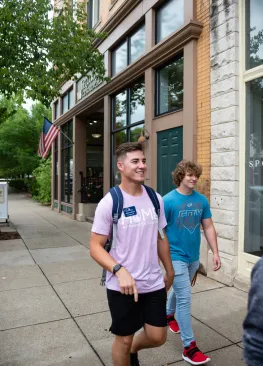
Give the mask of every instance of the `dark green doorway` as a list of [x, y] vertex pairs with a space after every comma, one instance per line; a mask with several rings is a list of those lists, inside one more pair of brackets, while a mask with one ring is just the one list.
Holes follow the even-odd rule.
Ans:
[[178, 127], [176, 128], [169, 129], [157, 133], [157, 190], [162, 196], [174, 189], [175, 187], [173, 183], [171, 174], [174, 169], [179, 162], [183, 159], [183, 127]]

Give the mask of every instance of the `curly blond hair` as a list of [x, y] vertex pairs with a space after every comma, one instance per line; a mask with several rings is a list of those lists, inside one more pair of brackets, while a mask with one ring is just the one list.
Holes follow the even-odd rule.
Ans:
[[178, 187], [179, 187], [186, 174], [189, 173], [194, 175], [198, 178], [200, 177], [202, 173], [202, 169], [201, 165], [200, 165], [188, 160], [182, 160], [176, 167], [174, 171], [172, 173], [173, 183]]

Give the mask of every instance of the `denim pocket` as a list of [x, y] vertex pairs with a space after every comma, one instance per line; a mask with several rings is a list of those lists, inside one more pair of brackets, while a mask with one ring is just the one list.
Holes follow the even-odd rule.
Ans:
[[176, 275], [174, 276], [179, 275], [183, 274], [184, 270], [184, 263], [181, 261], [174, 261], [172, 262], [175, 274]]

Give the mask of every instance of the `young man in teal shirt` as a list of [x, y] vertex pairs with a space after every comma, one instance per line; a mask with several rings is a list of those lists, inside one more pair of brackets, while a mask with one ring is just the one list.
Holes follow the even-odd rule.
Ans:
[[[197, 347], [191, 324], [191, 282], [199, 266], [201, 234], [200, 230], [202, 225], [206, 239], [213, 253], [213, 258], [214, 270], [216, 271], [221, 268], [221, 263], [218, 252], [217, 239], [209, 204], [207, 198], [194, 190], [197, 182], [202, 172], [201, 167], [192, 162], [184, 160], [177, 165], [175, 170], [172, 174], [174, 182], [177, 188], [164, 196], [164, 206], [167, 223], [166, 232], [170, 245], [170, 249], [175, 275], [171, 293], [170, 293], [167, 304], [167, 320], [170, 330], [175, 333], [181, 333], [181, 338], [184, 346], [184, 350], [182, 355], [183, 359], [193, 365], [199, 365], [204, 364], [210, 361], [209, 357], [201, 352]], [[174, 318], [175, 311], [177, 322]]]

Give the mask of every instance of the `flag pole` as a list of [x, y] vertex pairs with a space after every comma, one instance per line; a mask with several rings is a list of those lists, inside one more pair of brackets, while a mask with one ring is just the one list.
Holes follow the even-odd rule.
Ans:
[[59, 131], [73, 144], [75, 143], [62, 131], [59, 127]]

